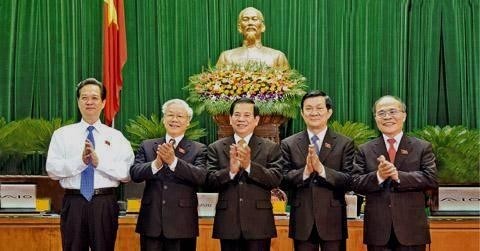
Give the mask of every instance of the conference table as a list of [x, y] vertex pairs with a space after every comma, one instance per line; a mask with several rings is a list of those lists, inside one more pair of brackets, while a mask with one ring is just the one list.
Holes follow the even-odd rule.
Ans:
[[[61, 240], [59, 224], [60, 220], [58, 215], [22, 214], [0, 214], [0, 250], [18, 251], [22, 250], [61, 250]], [[432, 243], [427, 250], [432, 251], [452, 250], [473, 251], [480, 251], [480, 217], [430, 217], [430, 228]], [[116, 250], [139, 250], [139, 237], [135, 230], [137, 215], [133, 214], [120, 217], [116, 245]], [[200, 235], [197, 239], [197, 251], [213, 251], [220, 250], [218, 240], [211, 238], [212, 232], [213, 218], [199, 218]], [[277, 237], [272, 240], [271, 250], [278, 251], [289, 251], [293, 250], [292, 240], [288, 238], [288, 219], [285, 215], [276, 217]], [[348, 223], [349, 237], [347, 241], [347, 250], [366, 250], [366, 246], [362, 243], [363, 227], [363, 219], [350, 219]]]

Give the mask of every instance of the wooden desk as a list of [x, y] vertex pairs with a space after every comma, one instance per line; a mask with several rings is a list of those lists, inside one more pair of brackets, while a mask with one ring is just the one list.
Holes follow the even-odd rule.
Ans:
[[[25, 215], [9, 216], [4, 215], [0, 217], [0, 250], [22, 251], [25, 250], [50, 250], [54, 251], [61, 250], [61, 242], [58, 217], [42, 217]], [[430, 248], [431, 251], [455, 250], [470, 251], [476, 251], [480, 250], [480, 218], [458, 218], [454, 219], [436, 218], [432, 218], [430, 222], [432, 241]], [[116, 246], [116, 250], [139, 250], [139, 236], [134, 232], [136, 221], [136, 216], [120, 217]], [[203, 218], [199, 220], [200, 235], [197, 240], [197, 250], [202, 251], [214, 251], [219, 250], [219, 241], [211, 238], [213, 218]], [[272, 240], [271, 250], [280, 251], [289, 251], [293, 250], [293, 245], [292, 240], [288, 238], [288, 219], [276, 219], [278, 237]], [[347, 250], [367, 250], [362, 241], [363, 227], [363, 220], [350, 220], [348, 224], [349, 238], [347, 242]]]

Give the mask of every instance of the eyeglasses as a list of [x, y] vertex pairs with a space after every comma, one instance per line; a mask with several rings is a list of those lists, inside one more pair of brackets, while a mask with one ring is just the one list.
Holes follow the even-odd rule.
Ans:
[[172, 120], [175, 118], [177, 118], [179, 120], [184, 120], [189, 116], [182, 114], [173, 114], [167, 113], [165, 116], [167, 119]]
[[398, 113], [402, 113], [405, 111], [401, 111], [396, 109], [391, 109], [387, 110], [380, 110], [376, 112], [375, 116], [377, 117], [384, 118], [388, 115], [391, 117], [395, 117], [396, 116], [400, 114]]

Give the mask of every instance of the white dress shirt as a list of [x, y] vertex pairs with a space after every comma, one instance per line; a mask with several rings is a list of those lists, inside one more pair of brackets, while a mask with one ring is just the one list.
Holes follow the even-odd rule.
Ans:
[[[55, 180], [59, 180], [61, 186], [66, 189], [80, 189], [81, 173], [87, 166], [82, 159], [82, 154], [85, 147], [85, 143], [88, 133], [87, 127], [91, 126], [82, 119], [80, 122], [62, 127], [58, 129], [53, 133], [48, 152], [46, 164], [46, 170], [49, 176]], [[134, 160], [134, 155], [129, 141], [123, 135], [120, 131], [102, 124], [99, 120], [92, 125], [96, 128], [91, 132], [93, 132], [95, 143], [95, 152], [98, 158], [98, 165], [94, 170], [94, 189], [100, 188], [117, 187], [120, 181], [125, 182], [130, 181], [129, 170]]]

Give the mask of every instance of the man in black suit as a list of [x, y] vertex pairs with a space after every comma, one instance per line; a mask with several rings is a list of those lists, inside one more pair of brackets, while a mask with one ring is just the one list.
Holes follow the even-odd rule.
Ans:
[[206, 179], [206, 145], [188, 140], [184, 136], [193, 114], [192, 110], [185, 101], [178, 99], [166, 101], [162, 108], [163, 120], [166, 130], [166, 137], [146, 140], [140, 145], [130, 172], [131, 177], [134, 182], [146, 182], [136, 229], [141, 236], [140, 241], [142, 250], [159, 250], [192, 251], [196, 249], [196, 237], [199, 233], [197, 206], [198, 202], [196, 193], [199, 186], [203, 185]]
[[306, 131], [300, 132], [283, 140], [281, 146], [283, 161], [284, 179], [283, 183], [290, 192], [291, 213], [290, 218], [289, 236], [294, 239], [294, 248], [298, 251], [322, 250], [345, 250], [346, 246], [347, 231], [345, 194], [354, 155], [354, 145], [352, 140], [334, 132], [328, 128], [327, 123], [333, 112], [333, 106], [331, 98], [321, 91], [311, 91], [302, 97], [301, 106], [301, 114], [307, 127]]
[[425, 189], [437, 188], [435, 157], [430, 143], [416, 138], [407, 136], [403, 132], [403, 126], [406, 119], [406, 106], [399, 98], [391, 96], [384, 96], [375, 102], [373, 111], [378, 129], [382, 132], [382, 136], [361, 146], [354, 160], [354, 172], [352, 184], [354, 191], [366, 195], [366, 200], [364, 226], [364, 242], [367, 246], [369, 251], [403, 250], [416, 251], [425, 250], [426, 244], [430, 242], [429, 227], [425, 210]]
[[212, 143], [208, 148], [208, 176], [207, 183], [209, 188], [219, 192], [219, 195], [213, 229], [213, 238], [221, 239], [221, 250], [226, 251], [234, 250], [239, 251], [265, 251], [270, 250], [271, 237], [276, 237], [276, 231], [272, 208], [270, 190], [279, 186], [282, 178], [280, 162], [281, 158], [279, 146], [269, 140], [255, 136], [253, 132], [260, 119], [258, 108], [251, 99], [243, 98], [233, 102], [230, 108], [230, 122], [235, 134]]

